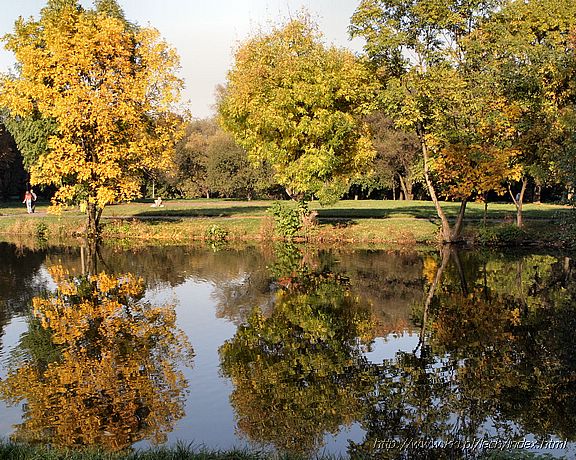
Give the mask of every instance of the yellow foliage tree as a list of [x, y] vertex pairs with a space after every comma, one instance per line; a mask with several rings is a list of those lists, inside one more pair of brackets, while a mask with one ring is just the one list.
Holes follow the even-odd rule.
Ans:
[[140, 180], [144, 171], [168, 167], [180, 121], [173, 111], [183, 82], [174, 74], [180, 64], [176, 52], [165, 43], [155, 29], [135, 27], [107, 8], [83, 9], [76, 0], [53, 0], [43, 9], [39, 20], [17, 20], [13, 34], [5, 35], [6, 48], [14, 52], [19, 65], [19, 75], [3, 77], [0, 88], [0, 105], [8, 108], [11, 116], [24, 119], [33, 116], [56, 121], [56, 129], [48, 140], [47, 149], [31, 168], [31, 184], [36, 185], [52, 185], [58, 188], [53, 200], [54, 206], [80, 201], [86, 202], [88, 215], [87, 233], [92, 237], [97, 237], [100, 217], [104, 207], [112, 202], [132, 199], [140, 194]]
[[374, 109], [375, 93], [379, 86], [372, 74], [352, 53], [338, 48], [325, 46], [312, 21], [305, 14], [267, 33], [260, 33], [243, 43], [236, 52], [235, 63], [228, 75], [227, 87], [219, 104], [220, 120], [223, 126], [248, 153], [248, 157], [256, 164], [268, 163], [274, 171], [276, 179], [293, 198], [301, 198], [307, 193], [313, 193], [326, 202], [337, 198], [349, 187], [349, 179], [357, 176], [369, 167], [376, 154], [366, 124], [359, 118]]
[[0, 397], [13, 404], [26, 400], [24, 421], [17, 427], [13, 438], [28, 442], [46, 442], [63, 447], [97, 446], [112, 450], [121, 450], [146, 437], [154, 442], [163, 442], [176, 421], [184, 415], [184, 392], [188, 383], [176, 366], [178, 362], [189, 362], [194, 354], [187, 338], [176, 326], [176, 316], [172, 306], [152, 306], [140, 300], [144, 293], [143, 281], [130, 274], [112, 276], [102, 273], [90, 276], [72, 277], [59, 265], [50, 270], [59, 288], [52, 296], [33, 298], [33, 318], [21, 344], [23, 358], [14, 362], [7, 378], [0, 383]]

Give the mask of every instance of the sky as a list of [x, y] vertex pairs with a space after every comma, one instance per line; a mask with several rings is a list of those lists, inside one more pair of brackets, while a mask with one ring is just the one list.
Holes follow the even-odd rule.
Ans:
[[[215, 86], [226, 82], [226, 74], [233, 64], [233, 52], [238, 45], [256, 31], [269, 29], [271, 24], [277, 24], [296, 14], [304, 8], [318, 24], [326, 43], [360, 52], [363, 44], [359, 39], [349, 40], [347, 30], [352, 15], [360, 0], [117, 0], [127, 19], [141, 26], [152, 26], [159, 30], [163, 38], [177, 50], [181, 59], [181, 76], [185, 82], [185, 89], [182, 96], [193, 116], [197, 118], [205, 118], [214, 114]], [[21, 16], [38, 18], [40, 10], [46, 4], [46, 0], [0, 0], [0, 36], [13, 31], [15, 20]], [[0, 72], [8, 72], [15, 63], [13, 54], [5, 50], [2, 44], [0, 51]], [[82, 5], [90, 7], [92, 2], [88, 0], [81, 0]]]

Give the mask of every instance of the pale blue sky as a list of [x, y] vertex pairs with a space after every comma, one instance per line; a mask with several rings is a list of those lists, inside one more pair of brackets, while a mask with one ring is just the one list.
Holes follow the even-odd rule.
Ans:
[[[351, 17], [360, 0], [117, 0], [129, 20], [143, 26], [152, 26], [158, 29], [166, 40], [177, 49], [181, 57], [182, 75], [187, 85], [182, 99], [190, 101], [189, 106], [193, 116], [201, 118], [209, 116], [213, 113], [214, 89], [217, 84], [225, 82], [227, 71], [232, 64], [234, 47], [252, 32], [283, 20], [305, 8], [318, 23], [327, 43], [360, 51], [362, 42], [348, 40], [347, 28]], [[0, 0], [0, 35], [11, 32], [15, 21], [19, 17], [38, 17], [40, 9], [46, 4], [46, 0]], [[13, 55], [2, 48], [0, 50], [0, 72], [6, 72], [14, 63]], [[81, 0], [84, 5], [92, 5], [90, 0]]]

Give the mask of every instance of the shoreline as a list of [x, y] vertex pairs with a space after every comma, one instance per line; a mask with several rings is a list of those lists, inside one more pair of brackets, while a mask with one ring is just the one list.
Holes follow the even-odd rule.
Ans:
[[[211, 243], [238, 242], [264, 242], [286, 240], [275, 231], [275, 222], [268, 209], [273, 203], [264, 201], [245, 202], [221, 200], [175, 200], [162, 209], [151, 208], [147, 202], [121, 204], [107, 207], [102, 218], [102, 240], [157, 244], [186, 244], [202, 241]], [[420, 245], [440, 247], [438, 236], [440, 224], [429, 202], [342, 201], [331, 207], [321, 208], [315, 203], [313, 207], [318, 214], [316, 223], [306, 223], [291, 240], [297, 243], [320, 244], [360, 244], [410, 247]], [[560, 249], [576, 249], [576, 221], [572, 209], [557, 205], [527, 205], [522, 230], [516, 227], [511, 206], [506, 204], [494, 204], [484, 223], [480, 204], [474, 203], [465, 222], [463, 233], [463, 245], [471, 247], [522, 247]], [[28, 215], [21, 208], [4, 204], [0, 209], [0, 235], [10, 237], [46, 239], [82, 238], [85, 226], [85, 216], [73, 209], [64, 211], [59, 215], [49, 214], [47, 204], [40, 206], [37, 213]], [[455, 212], [457, 203], [444, 203], [449, 212]]]
[[[390, 245], [402, 247], [427, 246], [439, 247], [438, 234], [439, 224], [422, 219], [405, 219], [399, 218], [354, 220], [350, 222], [326, 223], [321, 221], [318, 225], [304, 229], [291, 239], [283, 238], [274, 233], [274, 224], [266, 218], [174, 218], [142, 218], [131, 216], [124, 218], [117, 217], [104, 219], [102, 230], [102, 240], [107, 242], [162, 245], [189, 244], [200, 242], [213, 243], [258, 243], [286, 241], [301, 244]], [[558, 222], [543, 220], [526, 222], [525, 229], [519, 229], [513, 224], [497, 221], [489, 223], [486, 227], [470, 221], [464, 228], [461, 246], [473, 248], [481, 247], [510, 248], [526, 247], [548, 249], [576, 249], [575, 237], [558, 226]], [[42, 240], [82, 239], [84, 220], [80, 218], [67, 218], [61, 219], [48, 217], [41, 220], [22, 220], [18, 219], [0, 220], [0, 237]]]

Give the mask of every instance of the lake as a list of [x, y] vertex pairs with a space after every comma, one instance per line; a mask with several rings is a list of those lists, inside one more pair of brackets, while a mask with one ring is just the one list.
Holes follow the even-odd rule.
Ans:
[[235, 247], [144, 247], [135, 249], [40, 246], [0, 243], [0, 437], [72, 448], [95, 445], [114, 451], [182, 442], [211, 449], [247, 448], [311, 455], [321, 453], [355, 457], [418, 458], [431, 451], [435, 458], [473, 458], [487, 449], [510, 450], [517, 448], [568, 458], [576, 455], [576, 265], [570, 254], [442, 250], [384, 250], [310, 247], [281, 244]]

